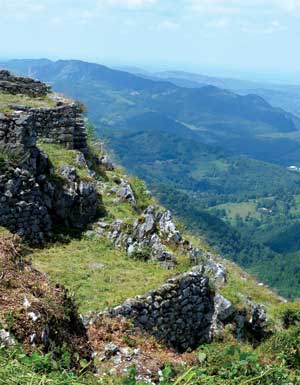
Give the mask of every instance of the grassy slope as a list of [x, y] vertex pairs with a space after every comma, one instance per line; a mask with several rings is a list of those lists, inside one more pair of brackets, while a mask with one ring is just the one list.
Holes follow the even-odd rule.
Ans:
[[12, 95], [7, 93], [1, 92], [0, 93], [0, 112], [4, 113], [8, 113], [12, 111], [12, 110], [9, 105], [20, 105], [37, 108], [42, 107], [54, 107], [56, 103], [49, 98], [50, 97], [32, 98], [31, 97], [24, 95]]
[[153, 263], [146, 263], [132, 260], [125, 255], [125, 253], [114, 248], [109, 241], [84, 238], [80, 240], [73, 240], [66, 244], [59, 244], [50, 245], [44, 249], [35, 251], [32, 255], [32, 259], [35, 266], [40, 270], [47, 272], [53, 280], [62, 283], [76, 293], [75, 294], [80, 306], [80, 311], [84, 313], [88, 311], [100, 311], [109, 306], [117, 305], [123, 302], [126, 298], [141, 294], [160, 285], [169, 277], [185, 269], [184, 264], [179, 265], [176, 270], [170, 271], [162, 269], [160, 265]]
[[[168, 271], [153, 263], [132, 261], [121, 250], [115, 249], [108, 241], [88, 237], [74, 238], [70, 237], [63, 242], [56, 242], [42, 249], [34, 249], [31, 257], [35, 266], [47, 273], [56, 281], [64, 284], [74, 292], [83, 313], [89, 310], [101, 310], [107, 306], [115, 305], [123, 301], [126, 297], [144, 293], [162, 283], [171, 275], [189, 269], [187, 259], [178, 255], [180, 263], [176, 270]], [[183, 385], [192, 374], [190, 385], [206, 384], [223, 385], [246, 383], [260, 377], [264, 380], [255, 382], [259, 384], [275, 384], [282, 385], [282, 376], [291, 382], [295, 375], [294, 369], [290, 371], [283, 365], [281, 360], [274, 357], [274, 351], [281, 350], [291, 334], [277, 337], [257, 350], [246, 344], [237, 343], [229, 333], [224, 339], [209, 346], [200, 347], [200, 352], [207, 357], [205, 362], [190, 369], [177, 384]], [[16, 351], [0, 350], [0, 383], [30, 385], [47, 384], [52, 385], [137, 384], [133, 375], [123, 379], [110, 375], [101, 379], [83, 376], [78, 377], [74, 374], [45, 364], [44, 359], [31, 357], [26, 360]], [[265, 287], [259, 286], [255, 280], [231, 262], [220, 260], [228, 268], [228, 282], [221, 292], [238, 307], [246, 298], [267, 305], [272, 325], [280, 325], [278, 316], [284, 306], [279, 298]], [[138, 215], [128, 203], [114, 204], [112, 197], [104, 195], [103, 201], [107, 212], [106, 221], [111, 221], [117, 217], [132, 222]], [[72, 162], [76, 153], [56, 146], [42, 144], [43, 149], [48, 151], [57, 168], [65, 162]], [[141, 208], [154, 201], [145, 194], [143, 182], [136, 178], [129, 178], [137, 196]], [[122, 168], [115, 171], [106, 173], [106, 182], [109, 189], [113, 184], [113, 175], [124, 176]], [[195, 245], [207, 250], [208, 246], [201, 239], [185, 234]], [[183, 367], [172, 373], [174, 377], [181, 375], [185, 369]], [[172, 382], [167, 376], [163, 385], [168, 385]]]
[[[132, 261], [124, 251], [117, 249], [107, 240], [83, 236], [79, 238], [70, 238], [65, 242], [61, 242], [50, 244], [46, 248], [33, 250], [31, 257], [34, 264], [37, 268], [49, 274], [53, 280], [62, 283], [75, 293], [81, 312], [85, 313], [90, 310], [102, 311], [105, 307], [119, 304], [127, 298], [138, 294], [142, 294], [165, 282], [167, 278], [180, 272], [188, 270], [190, 266], [187, 258], [175, 250], [179, 263], [175, 270], [170, 271], [162, 269], [160, 265], [150, 262]], [[233, 264], [222, 260], [221, 262], [227, 264], [229, 272], [229, 281], [224, 290], [224, 294], [237, 305], [246, 298], [250, 298], [255, 302], [263, 302], [270, 308], [280, 302], [277, 296], [257, 284], [255, 280]], [[103, 203], [107, 213], [104, 220], [110, 222], [116, 218], [121, 219], [132, 224], [139, 215], [128, 202], [114, 203], [114, 197], [103, 193]], [[64, 164], [70, 164], [78, 169], [78, 173], [83, 171], [74, 160], [76, 156], [76, 151], [66, 150], [57, 145], [39, 144], [48, 154], [56, 169]], [[142, 209], [151, 204], [155, 204], [154, 200], [145, 194], [145, 187], [142, 181], [137, 178], [125, 176], [129, 180], [134, 190]], [[112, 172], [106, 172], [106, 184], [108, 189], [114, 186], [113, 180], [115, 176], [124, 177], [124, 172], [120, 167]], [[207, 244], [198, 238], [185, 234], [186, 238], [190, 239], [194, 245], [207, 250]]]
[[[75, 293], [80, 306], [80, 310], [84, 313], [90, 310], [100, 311], [106, 307], [119, 304], [127, 298], [143, 293], [160, 285], [170, 276], [189, 269], [187, 257], [176, 254], [180, 262], [174, 271], [163, 270], [158, 263], [135, 261], [127, 257], [125, 252], [116, 248], [107, 240], [82, 236], [79, 238], [69, 238], [63, 242], [50, 244], [45, 248], [33, 250], [31, 257], [34, 264], [38, 269], [48, 273], [53, 280], [63, 284]], [[74, 166], [81, 177], [87, 178], [86, 169], [77, 165], [75, 160], [77, 152], [64, 149], [58, 145], [39, 143], [40, 147], [47, 153], [56, 171], [65, 164]], [[120, 219], [132, 224], [139, 215], [128, 202], [114, 203], [114, 197], [103, 193], [103, 204], [107, 213], [105, 219], [108, 223], [116, 219]], [[154, 200], [146, 195], [143, 183], [138, 178], [130, 178], [131, 184], [142, 208], [154, 203]], [[121, 168], [117, 168], [114, 172], [107, 172], [105, 181], [108, 189], [114, 186], [113, 177], [125, 175]]]

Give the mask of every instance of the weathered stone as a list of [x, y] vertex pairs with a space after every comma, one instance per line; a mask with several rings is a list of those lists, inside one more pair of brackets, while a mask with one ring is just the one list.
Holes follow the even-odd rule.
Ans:
[[0, 90], [12, 94], [23, 94], [27, 95], [31, 97], [41, 97], [46, 95], [50, 90], [48, 86], [41, 82], [28, 78], [21, 77], [13, 75], [7, 70], [0, 70]]
[[216, 294], [215, 299], [214, 297], [215, 314], [217, 319], [221, 321], [224, 321], [234, 314], [235, 311], [233, 306], [231, 302], [219, 294]]
[[[0, 226], [4, 226], [32, 243], [40, 243], [50, 237], [53, 224], [59, 222], [69, 226], [82, 228], [94, 218], [97, 208], [97, 198], [96, 187], [93, 183], [81, 181], [76, 172], [75, 168], [67, 165], [61, 169], [61, 175], [65, 182], [63, 186], [58, 183], [54, 184], [49, 180], [52, 170], [48, 157], [39, 150], [36, 145], [37, 137], [52, 143], [59, 143], [70, 149], [78, 149], [85, 152], [87, 148], [85, 130], [79, 109], [76, 104], [70, 102], [53, 108], [33, 108], [22, 106], [14, 106], [14, 112], [8, 116], [0, 114], [0, 147], [9, 153], [13, 153], [18, 163], [17, 167], [9, 162], [1, 167], [0, 180]], [[31, 79], [15, 77], [6, 71], [0, 71], [0, 90], [11, 92], [25, 93], [33, 97], [48, 93], [48, 87]], [[77, 153], [77, 159], [81, 166], [85, 165], [83, 154]]]
[[17, 343], [16, 342], [9, 332], [3, 329], [0, 329], [0, 347], [8, 347], [13, 346]]
[[[111, 316], [122, 315], [132, 319], [134, 325], [149, 333], [154, 335], [161, 340], [180, 351], [185, 350], [190, 347], [195, 347], [200, 343], [211, 341], [211, 330], [209, 325], [212, 325], [214, 313], [214, 294], [209, 287], [209, 283], [207, 279], [203, 279], [201, 271], [197, 272], [193, 272], [191, 276], [189, 273], [183, 274], [173, 278], [171, 284], [170, 282], [160, 287], [156, 290], [134, 299], [127, 300], [123, 305], [109, 311]], [[202, 295], [203, 300], [200, 307], [193, 301], [192, 296], [187, 296], [186, 300], [183, 305], [180, 300], [183, 296], [183, 291], [188, 289], [191, 284], [201, 287]], [[199, 317], [192, 317], [199, 312], [206, 315]], [[173, 297], [173, 303], [168, 298], [169, 295], [174, 296], [174, 292], [177, 297]], [[184, 295], [188, 295], [187, 290]], [[95, 317], [93, 322], [97, 322]]]

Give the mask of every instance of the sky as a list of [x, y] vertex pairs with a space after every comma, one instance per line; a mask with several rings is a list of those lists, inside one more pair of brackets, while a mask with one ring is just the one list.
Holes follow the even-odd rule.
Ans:
[[65, 59], [72, 58], [86, 60], [111, 65], [135, 65], [150, 69], [179, 69], [216, 74], [223, 72], [231, 76], [242, 74], [267, 77], [271, 80], [290, 79], [300, 80], [300, 0], [0, 0], [0, 58], [36, 58]]

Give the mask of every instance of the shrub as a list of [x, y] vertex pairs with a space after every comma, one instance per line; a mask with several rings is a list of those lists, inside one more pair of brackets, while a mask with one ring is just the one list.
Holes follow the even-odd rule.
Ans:
[[280, 318], [282, 321], [285, 328], [289, 328], [291, 326], [299, 325], [300, 323], [300, 302], [296, 301], [292, 303], [285, 304], [281, 307], [280, 314]]
[[300, 330], [299, 326], [294, 326], [289, 329], [282, 332], [277, 333], [273, 336], [261, 347], [262, 351], [263, 351], [272, 356], [272, 355], [280, 360], [284, 363], [290, 368], [295, 369], [299, 368], [300, 364]]
[[131, 258], [135, 260], [142, 261], [148, 261], [151, 257], [151, 248], [146, 246], [144, 247], [136, 248], [130, 255]]

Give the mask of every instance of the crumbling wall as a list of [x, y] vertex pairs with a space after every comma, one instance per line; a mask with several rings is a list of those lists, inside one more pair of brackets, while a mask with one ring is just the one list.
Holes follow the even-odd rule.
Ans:
[[85, 130], [79, 109], [74, 103], [50, 108], [32, 108], [21, 106], [14, 106], [10, 115], [0, 114], [0, 225], [5, 227], [32, 243], [40, 243], [51, 236], [53, 225], [57, 223], [82, 229], [95, 218], [98, 198], [95, 184], [91, 181], [81, 181], [77, 174], [71, 175], [57, 175], [59, 181], [54, 181], [51, 177], [52, 167], [46, 155], [37, 148], [36, 143], [38, 137], [51, 143], [58, 143], [67, 148], [79, 150], [83, 153], [87, 152], [87, 146]]
[[13, 75], [9, 71], [5, 70], [0, 70], [0, 91], [5, 92], [12, 94], [23, 94], [27, 95], [31, 97], [41, 97], [46, 96], [50, 89], [47, 85], [39, 81], [34, 80], [30, 78], [21, 77]]
[[154, 290], [127, 300], [121, 305], [97, 314], [88, 314], [85, 319], [85, 324], [89, 327], [101, 328], [102, 323], [108, 318], [119, 319], [123, 317], [132, 321], [133, 325], [148, 334], [153, 336], [162, 343], [173, 348], [179, 352], [183, 352], [189, 349], [193, 349], [204, 343], [208, 343], [222, 334], [226, 325], [230, 323], [230, 329], [235, 335], [237, 339], [247, 339], [251, 342], [260, 341], [268, 335], [267, 326], [267, 315], [264, 306], [255, 304], [250, 301], [245, 301], [244, 308], [236, 309], [231, 302], [212, 288], [214, 282], [218, 281], [218, 277], [207, 277], [206, 272], [210, 270], [210, 266], [206, 267], [206, 261], [202, 265], [196, 266], [189, 272], [176, 276], [168, 280], [167, 283]]
[[[25, 131], [26, 127], [30, 127], [31, 131], [36, 137], [51, 143], [55, 143], [60, 144], [66, 148], [78, 150], [83, 152], [87, 152], [87, 137], [84, 124], [79, 107], [75, 104], [69, 104], [50, 108], [33, 108], [22, 106], [12, 106], [14, 109], [14, 114], [10, 117], [0, 116], [0, 131], [6, 131], [6, 144], [11, 145], [10, 140], [14, 140], [9, 135], [12, 126], [17, 127], [17, 134], [20, 130], [23, 138], [28, 139], [29, 137], [27, 132]], [[0, 146], [1, 144], [1, 133], [0, 135]]]
[[23, 114], [16, 112], [8, 116], [4, 116], [6, 115], [0, 113], [0, 149], [3, 151], [8, 151], [12, 156], [23, 155], [27, 153], [36, 146], [36, 134], [33, 116], [30, 114]]
[[153, 291], [148, 292], [146, 295], [126, 300], [123, 305], [113, 308], [108, 312], [113, 316], [117, 316], [121, 315], [125, 317], [133, 320], [134, 325], [154, 336], [159, 340], [170, 346], [175, 348], [179, 351], [183, 351], [189, 348], [195, 348], [201, 344], [210, 342], [212, 335], [211, 331], [215, 311], [214, 302], [215, 292], [209, 287], [209, 279], [203, 275], [202, 269], [198, 268], [191, 272], [183, 274], [168, 280], [166, 284]]
[[52, 221], [47, 209], [42, 191], [36, 179], [28, 170], [24, 169], [10, 167], [0, 174], [0, 226], [6, 227], [11, 231], [28, 240], [32, 243], [40, 243], [44, 241], [46, 237], [51, 236]]

